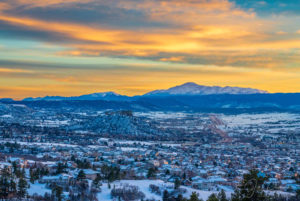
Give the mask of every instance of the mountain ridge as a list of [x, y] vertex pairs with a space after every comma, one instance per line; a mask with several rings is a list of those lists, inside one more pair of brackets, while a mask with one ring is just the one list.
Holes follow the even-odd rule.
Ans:
[[61, 96], [51, 96], [39, 97], [35, 98], [29, 97], [22, 100], [25, 101], [33, 101], [42, 100], [49, 101], [72, 100], [96, 100], [119, 101], [130, 101], [135, 100], [139, 97], [163, 96], [186, 95], [202, 95], [225, 94], [260, 94], [269, 93], [266, 91], [252, 88], [232, 87], [228, 86], [224, 87], [216, 86], [211, 86], [199, 85], [193, 82], [188, 82], [181, 85], [175, 86], [168, 89], [154, 90], [139, 96], [128, 96], [119, 94], [112, 91], [104, 92], [100, 92], [89, 94], [83, 94], [85, 95], [67, 97]]

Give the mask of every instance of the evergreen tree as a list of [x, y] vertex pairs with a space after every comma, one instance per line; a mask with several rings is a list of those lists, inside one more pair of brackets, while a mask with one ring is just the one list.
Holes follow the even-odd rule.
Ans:
[[8, 195], [8, 187], [7, 189], [8, 184], [7, 179], [1, 175], [0, 182], [0, 195], [1, 199], [5, 199]]
[[150, 168], [148, 171], [147, 176], [147, 178], [155, 177], [155, 169], [154, 168]]
[[81, 181], [85, 179], [86, 177], [86, 176], [83, 170], [80, 170], [77, 176], [77, 180], [80, 180]]
[[200, 199], [198, 197], [197, 193], [195, 192], [194, 191], [190, 197], [189, 201], [200, 201]]
[[94, 179], [93, 184], [96, 186], [98, 186], [100, 182], [102, 179], [100, 174], [97, 174], [96, 178]]
[[60, 162], [59, 162], [57, 166], [57, 169], [55, 174], [57, 175], [58, 174], [64, 173], [65, 171], [66, 166], [67, 168], [66, 164], [64, 164]]
[[174, 189], [178, 189], [180, 186], [181, 185], [181, 181], [180, 180], [176, 178], [174, 184]]
[[209, 196], [207, 201], [219, 201], [219, 200], [215, 194], [214, 193]]
[[238, 190], [236, 190], [234, 194], [232, 196], [232, 201], [264, 201], [268, 200], [268, 196], [266, 196], [262, 188], [264, 183], [268, 178], [266, 177], [257, 170], [252, 170], [247, 174], [243, 175], [243, 180], [240, 185]]
[[18, 192], [17, 192], [19, 197], [25, 197], [25, 196], [27, 192], [27, 181], [23, 178], [25, 177], [21, 177], [19, 180], [18, 185]]
[[34, 175], [33, 170], [34, 169], [30, 168], [30, 173], [29, 171], [30, 177], [30, 181], [33, 185], [35, 180]]
[[224, 190], [222, 189], [220, 193], [219, 191], [218, 197], [219, 201], [228, 201], [226, 197], [226, 194]]
[[235, 191], [231, 196], [231, 201], [240, 201], [241, 199], [241, 195], [239, 190], [237, 188]]
[[52, 194], [56, 197], [58, 201], [61, 201], [62, 199], [63, 188], [55, 184], [53, 188], [52, 189]]
[[164, 190], [163, 195], [163, 201], [168, 201], [169, 197], [169, 192], [166, 190]]
[[15, 181], [11, 178], [9, 184], [9, 191], [11, 194], [15, 194], [16, 192], [16, 185]]
[[176, 199], [176, 201], [185, 201], [187, 200], [183, 198], [182, 194], [179, 194]]

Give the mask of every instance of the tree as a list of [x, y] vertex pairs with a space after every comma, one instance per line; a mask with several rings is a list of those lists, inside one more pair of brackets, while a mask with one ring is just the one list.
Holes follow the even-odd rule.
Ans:
[[86, 176], [83, 170], [80, 170], [77, 176], [77, 180], [80, 180], [81, 181], [85, 179], [86, 177]]
[[263, 187], [264, 182], [268, 179], [265, 175], [261, 173], [257, 170], [251, 170], [249, 173], [244, 175], [240, 186], [239, 187], [232, 196], [232, 201], [264, 201], [268, 199], [264, 192], [262, 187]]
[[193, 192], [190, 197], [189, 201], [200, 201], [196, 192]]
[[17, 193], [16, 192], [16, 185], [15, 181], [11, 178], [9, 184], [9, 192], [13, 194]]
[[219, 201], [219, 200], [215, 194], [214, 193], [209, 196], [207, 201]]
[[232, 195], [231, 197], [231, 201], [240, 201], [241, 199], [241, 195], [239, 190], [237, 188]]
[[155, 177], [155, 169], [154, 168], [150, 168], [148, 171], [147, 176], [147, 178]]
[[60, 162], [59, 162], [57, 166], [57, 169], [55, 174], [60, 174], [65, 172], [65, 168], [67, 168], [67, 165]]
[[27, 181], [23, 178], [25, 177], [21, 177], [19, 180], [18, 185], [18, 192], [17, 192], [19, 197], [25, 197], [25, 196], [27, 192]]
[[99, 183], [102, 179], [101, 175], [98, 173], [96, 177], [93, 182], [94, 185], [97, 186], [99, 185]]
[[7, 178], [6, 178], [2, 175], [1, 174], [0, 183], [0, 198], [3, 199], [7, 198], [8, 194], [8, 190], [7, 188], [8, 182]]
[[164, 190], [163, 195], [163, 201], [168, 201], [169, 197], [169, 192], [166, 190]]
[[187, 200], [183, 198], [182, 194], [179, 194], [176, 199], [176, 201], [182, 201]]
[[62, 187], [55, 184], [53, 188], [52, 189], [52, 194], [54, 194], [58, 201], [61, 201], [62, 199], [63, 188]]
[[174, 189], [178, 189], [180, 186], [181, 185], [181, 181], [180, 180], [176, 178], [174, 184]]
[[33, 169], [31, 167], [30, 169], [30, 181], [33, 185], [35, 181], [35, 173]]
[[296, 192], [296, 197], [295, 195], [296, 199], [300, 200], [300, 190], [299, 188]]
[[219, 200], [220, 201], [228, 201], [226, 197], [226, 194], [224, 190], [222, 189], [218, 194], [218, 196], [217, 196]]

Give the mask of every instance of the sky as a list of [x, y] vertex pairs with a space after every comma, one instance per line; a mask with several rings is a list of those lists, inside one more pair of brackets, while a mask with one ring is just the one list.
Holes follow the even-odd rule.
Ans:
[[26, 0], [0, 0], [0, 98], [9, 97], [17, 99], [50, 95], [73, 96], [90, 93], [112, 91], [126, 95], [140, 95], [155, 89], [163, 89], [189, 82], [212, 86], [232, 86], [256, 88], [273, 92], [300, 92], [300, 4], [298, 0], [191, 0], [54, 0], [48, 1]]

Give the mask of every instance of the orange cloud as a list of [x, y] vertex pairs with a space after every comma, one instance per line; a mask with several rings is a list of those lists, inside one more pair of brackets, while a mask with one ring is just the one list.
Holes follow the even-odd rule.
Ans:
[[34, 71], [21, 69], [16, 69], [2, 68], [0, 66], [0, 73], [31, 73]]
[[54, 0], [46, 1], [28, 0], [15, 0], [14, 3], [14, 5], [23, 6], [27, 8], [38, 7], [46, 7], [63, 6], [67, 6], [71, 4], [78, 3], [86, 3], [94, 1], [92, 0]]
[[161, 58], [160, 61], [170, 61], [174, 62], [183, 61], [183, 57], [170, 57], [168, 58]]

